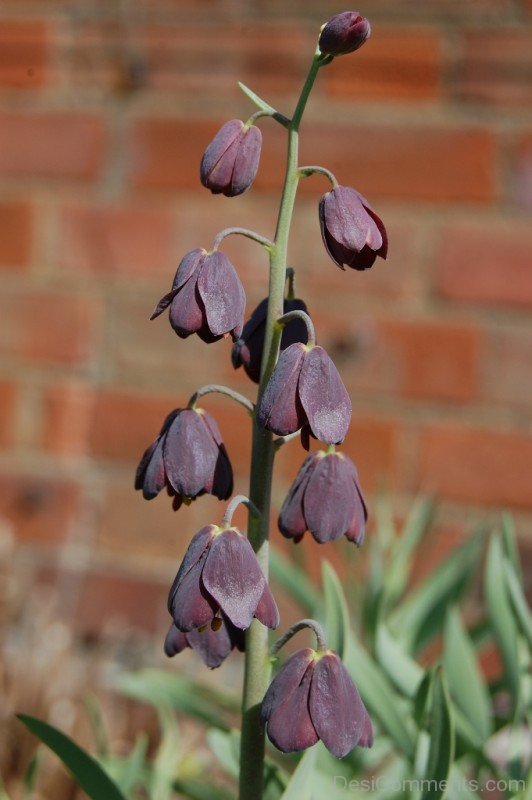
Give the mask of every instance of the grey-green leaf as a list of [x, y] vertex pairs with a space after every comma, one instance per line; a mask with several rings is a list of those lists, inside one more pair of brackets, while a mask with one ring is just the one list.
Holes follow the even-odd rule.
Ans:
[[282, 800], [311, 800], [312, 794], [313, 778], [318, 746], [317, 744], [307, 750], [299, 762], [295, 770], [291, 776], [287, 786], [282, 795]]
[[432, 688], [430, 731], [430, 741], [427, 768], [424, 778], [424, 788], [421, 800], [438, 800], [446, 794], [445, 783], [449, 778], [454, 756], [454, 730], [449, 697], [442, 669], [438, 668], [435, 673]]
[[324, 560], [322, 564], [322, 577], [324, 590], [325, 608], [325, 622], [328, 646], [337, 652], [341, 659], [343, 659], [347, 648], [350, 636], [349, 611], [340, 581], [333, 567], [329, 562]]
[[56, 728], [44, 722], [33, 717], [21, 714], [17, 717], [35, 736], [57, 755], [76, 780], [81, 789], [93, 800], [126, 800], [116, 785], [95, 760], [67, 736]]

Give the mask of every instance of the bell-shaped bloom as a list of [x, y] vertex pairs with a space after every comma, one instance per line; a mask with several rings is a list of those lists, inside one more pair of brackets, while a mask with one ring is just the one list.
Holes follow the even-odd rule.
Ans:
[[218, 668], [235, 647], [243, 653], [245, 646], [245, 635], [243, 631], [236, 628], [226, 619], [216, 618], [212, 622], [200, 630], [194, 630], [187, 633], [182, 632], [172, 623], [165, 639], [164, 650], [167, 656], [172, 657], [189, 647], [197, 652], [205, 665], [211, 669]]
[[282, 436], [295, 432], [301, 428], [307, 429], [316, 438], [328, 444], [340, 444], [345, 437], [350, 423], [352, 408], [350, 398], [335, 366], [323, 347], [294, 343], [282, 352], [258, 405], [257, 420], [260, 426]]
[[261, 711], [261, 722], [267, 725], [267, 736], [279, 750], [285, 753], [303, 750], [313, 745], [320, 740], [335, 757], [342, 758], [357, 745], [370, 747], [373, 741], [369, 717], [356, 687], [337, 654], [330, 650], [317, 652], [307, 647], [297, 651], [287, 659], [273, 680], [264, 698]]
[[351, 53], [361, 47], [370, 36], [371, 28], [369, 21], [356, 11], [345, 11], [334, 16], [323, 26], [319, 40], [319, 48], [322, 53], [335, 56]]
[[386, 259], [388, 244], [386, 230], [381, 220], [362, 195], [352, 188], [343, 186], [337, 186], [321, 198], [319, 205], [319, 217], [322, 237], [326, 250], [334, 262], [343, 269], [345, 265], [361, 271], [371, 267], [378, 256]]
[[168, 608], [175, 625], [179, 630], [187, 633], [211, 623], [213, 619], [221, 614], [238, 629], [246, 630], [254, 617], [270, 628], [276, 628], [279, 623], [279, 612], [250, 543], [236, 528], [223, 529], [212, 524], [201, 529], [192, 540], [169, 593]]
[[187, 253], [179, 264], [173, 283], [171, 291], [161, 298], [150, 319], [158, 317], [166, 308], [170, 307], [169, 314], [170, 323], [179, 337], [186, 338], [195, 332], [205, 342], [210, 343], [228, 335], [235, 341], [242, 331], [246, 300], [244, 289], [236, 271], [227, 257], [220, 250], [209, 253], [201, 249], [196, 249]]
[[[252, 381], [259, 383], [261, 364], [264, 344], [268, 301], [267, 297], [259, 303], [245, 324], [241, 335], [232, 347], [232, 364], [235, 369], [242, 366]], [[306, 344], [308, 340], [308, 332], [307, 327], [302, 319], [294, 319], [285, 325], [282, 334], [280, 349], [284, 350], [293, 343], [299, 342]], [[306, 305], [301, 299], [284, 299], [283, 314], [296, 310], [300, 310], [308, 314]]]
[[220, 499], [226, 499], [232, 494], [233, 482], [232, 468], [217, 425], [212, 416], [202, 409], [176, 409], [168, 415], [157, 438], [144, 453], [136, 471], [135, 488], [142, 491], [145, 499], [153, 499], [165, 486], [172, 497], [174, 509], [178, 509], [184, 500], [188, 501], [208, 492]]
[[322, 543], [339, 539], [343, 535], [360, 547], [364, 539], [367, 510], [359, 484], [357, 470], [352, 461], [342, 453], [320, 451], [307, 457], [294, 481], [282, 506], [278, 521], [279, 529], [284, 536], [300, 541], [307, 529], [318, 543]]
[[202, 158], [200, 169], [200, 182], [214, 194], [222, 193], [226, 196], [233, 197], [244, 193], [251, 185], [256, 175], [259, 163], [262, 141], [262, 135], [260, 129], [254, 125], [248, 126], [238, 119], [234, 119], [225, 123], [208, 146]]

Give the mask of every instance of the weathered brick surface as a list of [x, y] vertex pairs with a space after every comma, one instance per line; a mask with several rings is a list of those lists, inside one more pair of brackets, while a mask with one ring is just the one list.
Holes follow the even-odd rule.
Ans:
[[[208, 497], [173, 515], [165, 495], [148, 504], [132, 490], [134, 467], [170, 409], [184, 405], [197, 386], [213, 382], [231, 385], [252, 399], [256, 388], [231, 367], [229, 340], [207, 346], [196, 337], [180, 341], [164, 316], [150, 323], [151, 308], [170, 287], [178, 262], [190, 248], [210, 247], [217, 231], [237, 224], [273, 237], [286, 142], [284, 129], [268, 118], [259, 121], [265, 142], [256, 184], [240, 199], [215, 198], [198, 184], [199, 160], [205, 147], [228, 116], [245, 119], [255, 110], [236, 85], [240, 79], [285, 113], [290, 113], [321, 24], [339, 8], [332, 0], [157, 0], [132, 0], [127, 6], [96, 0], [81, 5], [68, 0], [3, 0], [0, 15], [0, 513], [8, 519], [24, 548], [56, 560], [65, 540], [73, 538], [93, 561], [80, 606], [80, 626], [96, 633], [111, 606], [126, 623], [159, 626], [168, 581], [191, 535], [206, 521], [218, 521], [224, 505]], [[330, 187], [322, 175], [299, 184], [288, 261], [296, 270], [296, 294], [308, 301], [320, 343], [329, 350], [353, 399], [353, 424], [343, 446], [357, 464], [373, 520], [375, 491], [387, 486], [402, 515], [417, 489], [433, 490], [442, 503], [441, 526], [425, 570], [466, 533], [467, 522], [503, 505], [516, 510], [519, 533], [529, 537], [532, 410], [532, 240], [527, 212], [532, 208], [531, 39], [529, 0], [403, 0], [375, 0], [369, 9], [374, 35], [358, 53], [336, 59], [320, 73], [301, 128], [301, 163], [320, 163], [366, 195], [389, 228], [389, 257], [364, 273], [336, 268], [324, 250], [318, 224], [318, 200]], [[216, 417], [235, 468], [235, 490], [246, 493], [250, 450], [248, 417], [227, 399], [211, 395], [201, 402]], [[231, 236], [222, 245], [245, 284], [248, 314], [267, 292], [267, 255], [254, 242]], [[278, 452], [272, 521], [306, 453], [294, 441]], [[300, 550], [316, 578], [323, 552], [309, 540]], [[353, 567], [346, 549], [325, 554], [344, 573]]]

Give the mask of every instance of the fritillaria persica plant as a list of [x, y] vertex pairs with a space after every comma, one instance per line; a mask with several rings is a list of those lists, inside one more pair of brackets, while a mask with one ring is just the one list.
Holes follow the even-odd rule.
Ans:
[[[318, 201], [318, 221], [327, 254], [342, 269], [366, 270], [387, 254], [387, 237], [383, 222], [357, 189], [341, 185], [330, 171], [320, 166], [300, 166], [298, 159], [298, 132], [304, 110], [318, 72], [338, 56], [356, 51], [370, 37], [370, 23], [356, 12], [347, 11], [332, 18], [322, 28], [311, 66], [292, 117], [282, 115], [246, 87], [242, 89], [259, 108], [245, 123], [234, 119], [225, 123], [205, 150], [200, 167], [201, 183], [212, 192], [234, 198], [250, 189], [259, 167], [262, 136], [256, 122], [266, 116], [286, 128], [288, 141], [285, 176], [275, 234], [271, 240], [253, 231], [237, 227], [225, 229], [216, 236], [211, 249], [196, 248], [182, 257], [170, 291], [156, 305], [153, 319], [168, 309], [171, 326], [181, 339], [196, 333], [208, 345], [232, 337], [232, 366], [242, 367], [259, 389], [255, 403], [226, 387], [207, 384], [196, 392], [185, 408], [172, 410], [139, 463], [135, 485], [149, 501], [165, 487], [176, 509], [206, 492], [227, 501], [233, 492], [232, 468], [216, 422], [198, 403], [207, 392], [222, 392], [243, 405], [251, 417], [253, 437], [249, 497], [238, 495], [229, 502], [220, 524], [208, 523], [193, 537], [169, 593], [168, 606], [172, 621], [164, 646], [169, 657], [191, 647], [210, 669], [219, 666], [235, 647], [246, 652], [242, 711], [240, 800], [259, 800], [262, 796], [265, 733], [282, 753], [306, 749], [320, 740], [339, 759], [356, 746], [371, 747], [373, 739], [371, 722], [359, 693], [338, 655], [328, 648], [323, 631], [315, 620], [304, 620], [291, 627], [268, 651], [268, 630], [279, 627], [279, 613], [268, 583], [268, 530], [274, 455], [280, 446], [299, 435], [307, 451], [310, 435], [327, 446], [306, 458], [279, 513], [279, 530], [297, 543], [307, 531], [322, 545], [345, 536], [358, 547], [363, 543], [367, 514], [356, 467], [339, 449], [348, 431], [353, 407], [340, 375], [326, 351], [318, 343], [305, 301], [294, 297], [294, 269], [287, 267], [287, 248], [297, 187], [302, 178], [316, 173], [329, 179], [332, 188]], [[220, 249], [226, 235], [244, 235], [265, 248], [270, 260], [269, 293], [244, 324], [246, 296], [236, 270]], [[316, 635], [316, 650], [302, 648], [288, 658], [270, 684], [271, 659], [294, 634], [307, 627]], [[239, 502], [249, 506], [247, 535], [231, 525], [232, 515]]]

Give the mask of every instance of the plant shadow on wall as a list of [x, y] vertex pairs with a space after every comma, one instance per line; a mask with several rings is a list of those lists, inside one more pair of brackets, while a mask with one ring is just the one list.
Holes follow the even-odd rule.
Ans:
[[[388, 255], [386, 228], [367, 200], [324, 167], [298, 164], [299, 126], [316, 77], [334, 58], [355, 52], [369, 38], [370, 24], [356, 12], [343, 12], [323, 26], [306, 80], [291, 118], [280, 113], [246, 87], [241, 88], [259, 109], [245, 121], [226, 121], [206, 150], [199, 169], [202, 183], [215, 194], [236, 197], [250, 188], [259, 166], [262, 135], [256, 123], [266, 117], [286, 128], [288, 142], [285, 175], [274, 238], [238, 226], [220, 231], [209, 249], [193, 249], [182, 258], [169, 292], [157, 303], [152, 319], [167, 311], [173, 331], [183, 340], [196, 333], [208, 346], [231, 337], [233, 366], [243, 368], [258, 387], [256, 403], [225, 386], [207, 385], [195, 391], [186, 408], [172, 409], [139, 463], [134, 486], [150, 501], [166, 488], [175, 510], [207, 492], [228, 503], [219, 523], [208, 522], [192, 539], [169, 593], [168, 608], [172, 620], [164, 646], [169, 657], [191, 647], [210, 668], [218, 667], [234, 648], [245, 651], [243, 701], [173, 676], [150, 672], [123, 678], [122, 690], [157, 707], [161, 724], [161, 744], [154, 759], [148, 759], [142, 738], [127, 759], [92, 758], [61, 732], [36, 718], [20, 716], [21, 721], [62, 759], [85, 793], [96, 799], [191, 797], [234, 797], [231, 779], [238, 783], [238, 800], [361, 795], [368, 790], [358, 779], [378, 774], [381, 796], [400, 796], [408, 790], [400, 782], [415, 779], [408, 792], [420, 797], [475, 796], [475, 784], [494, 777], [514, 796], [524, 788], [523, 714], [528, 700], [530, 617], [521, 589], [514, 539], [508, 520], [490, 540], [485, 569], [486, 620], [477, 620], [469, 635], [456, 603], [467, 587], [480, 559], [480, 538], [474, 535], [425, 584], [409, 592], [412, 556], [432, 516], [430, 503], [418, 503], [400, 535], [382, 518], [370, 543], [370, 572], [355, 592], [350, 581], [347, 595], [356, 595], [351, 608], [335, 570], [324, 560], [322, 595], [303, 570], [269, 552], [269, 527], [274, 457], [279, 448], [298, 438], [308, 452], [310, 436], [325, 446], [305, 459], [281, 509], [279, 531], [297, 544], [307, 531], [322, 545], [344, 538], [357, 547], [363, 545], [367, 513], [356, 467], [340, 449], [351, 420], [352, 404], [333, 361], [319, 344], [305, 302], [294, 295], [295, 270], [286, 266], [290, 227], [299, 180], [315, 175], [327, 178], [332, 187], [319, 201], [317, 217], [326, 251], [338, 267], [363, 272]], [[203, 398], [215, 391], [240, 404], [251, 419], [253, 438], [249, 495], [233, 494], [233, 470], [215, 419], [203, 408]], [[270, 260], [269, 293], [244, 325], [246, 296], [237, 272], [220, 247], [229, 235], [247, 236], [265, 250]], [[179, 757], [179, 735], [173, 717], [175, 710], [193, 714], [209, 726], [208, 741], [229, 781], [228, 789], [198, 776], [187, 776]], [[306, 616], [294, 624], [270, 647], [268, 630], [280, 626], [279, 612], [269, 582], [269, 575], [300, 604]], [[487, 686], [475, 655], [488, 638], [497, 643], [504, 668], [501, 680]], [[312, 633], [312, 646], [293, 651], [270, 680], [280, 649], [303, 630]], [[247, 536], [231, 523], [239, 503], [249, 508]], [[442, 653], [431, 668], [422, 667], [428, 646], [436, 646], [443, 635]], [[242, 705], [241, 730], [234, 729], [233, 711]], [[274, 748], [266, 754], [266, 734]]]

